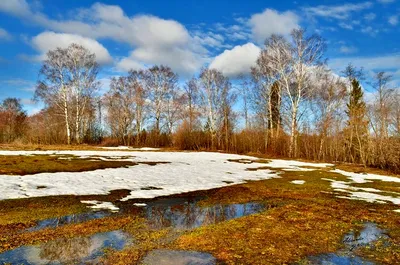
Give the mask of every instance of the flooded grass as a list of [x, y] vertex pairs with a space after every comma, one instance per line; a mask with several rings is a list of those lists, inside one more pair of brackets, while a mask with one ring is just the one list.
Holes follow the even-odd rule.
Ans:
[[207, 253], [190, 251], [178, 251], [162, 249], [160, 250], [154, 250], [149, 252], [143, 260], [142, 264], [151, 265], [183, 265], [187, 264], [204, 265], [212, 265], [216, 264], [216, 259], [211, 255]]
[[372, 265], [375, 263], [365, 259], [361, 257], [357, 256], [357, 251], [361, 248], [368, 248], [375, 249], [375, 243], [380, 240], [387, 243], [388, 236], [385, 233], [385, 231], [377, 227], [377, 225], [373, 223], [366, 223], [361, 231], [352, 231], [344, 236], [342, 241], [345, 247], [337, 252], [335, 253], [321, 254], [321, 255], [309, 257], [300, 263], [303, 264], [351, 264], [360, 265], [364, 264], [368, 265]]
[[129, 235], [119, 230], [109, 232], [99, 233], [89, 237], [60, 238], [36, 245], [29, 246], [25, 246], [1, 253], [0, 256], [0, 263], [23, 264], [78, 264], [97, 263], [108, 249], [121, 250], [127, 245], [132, 244], [133, 241]]

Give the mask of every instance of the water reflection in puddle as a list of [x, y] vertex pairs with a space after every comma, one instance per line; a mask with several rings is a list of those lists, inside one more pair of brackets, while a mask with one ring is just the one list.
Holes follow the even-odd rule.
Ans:
[[62, 238], [44, 243], [39, 245], [21, 247], [0, 254], [0, 264], [6, 263], [15, 264], [83, 264], [88, 263], [93, 264], [103, 255], [105, 249], [110, 248], [117, 250], [121, 250], [126, 245], [132, 243], [132, 239], [126, 234], [119, 230], [110, 232], [96, 234], [90, 237]]
[[208, 207], [201, 207], [196, 203], [202, 198], [194, 198], [190, 199], [186, 198], [169, 198], [167, 199], [162, 199], [147, 203], [147, 204], [144, 208], [145, 216], [151, 228], [156, 229], [171, 227], [178, 229], [192, 229], [201, 226], [213, 224], [244, 216], [245, 216], [260, 212], [266, 208], [265, 204], [254, 202], [242, 204], [219, 205], [215, 205]]
[[216, 264], [216, 259], [210, 254], [202, 252], [187, 251], [183, 251], [165, 250], [161, 249], [159, 250], [154, 250], [148, 253], [146, 257], [143, 259], [142, 264], [151, 265], [212, 265]]
[[365, 260], [355, 255], [353, 251], [358, 248], [368, 246], [373, 247], [372, 243], [380, 239], [387, 239], [388, 237], [385, 233], [385, 231], [379, 228], [376, 224], [372, 223], [366, 223], [363, 228], [359, 233], [351, 232], [344, 236], [343, 242], [345, 245], [345, 249], [338, 251], [338, 253], [332, 253], [315, 256], [308, 258], [309, 264], [318, 265], [316, 264], [327, 265], [372, 265], [376, 263]]
[[[215, 205], [207, 207], [201, 207], [197, 204], [203, 197], [181, 197], [177, 198], [162, 198], [149, 201], [142, 207], [135, 206], [132, 202], [121, 205], [119, 214], [138, 214], [146, 218], [150, 229], [161, 229], [170, 227], [178, 231], [196, 228], [200, 226], [213, 224], [260, 212], [273, 206], [257, 202], [241, 204], [221, 205]], [[112, 232], [96, 234], [90, 237], [80, 237], [69, 239], [63, 238], [32, 246], [24, 246], [0, 254], [0, 264], [7, 262], [13, 264], [78, 264], [93, 263], [104, 254], [104, 249], [109, 248], [120, 250], [134, 240], [120, 230]], [[169, 263], [152, 262], [148, 264], [215, 264], [215, 258], [206, 253], [180, 251], [172, 252], [165, 250], [152, 251], [151, 260], [155, 262], [162, 252]], [[115, 215], [108, 211], [91, 211], [83, 213], [39, 221], [35, 227], [30, 228], [26, 231], [30, 232], [48, 228], [53, 228], [72, 223], [79, 223]]]
[[36, 226], [27, 229], [28, 232], [36, 231], [47, 228], [55, 228], [63, 225], [75, 223], [80, 223], [92, 220], [97, 219], [103, 218], [111, 215], [112, 213], [108, 211], [91, 211], [87, 212], [76, 214], [69, 215], [61, 217], [55, 218], [46, 219], [41, 221], [38, 221]]

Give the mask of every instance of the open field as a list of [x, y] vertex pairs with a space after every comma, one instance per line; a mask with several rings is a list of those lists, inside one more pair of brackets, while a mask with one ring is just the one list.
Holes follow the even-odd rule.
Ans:
[[[400, 256], [400, 177], [362, 172], [356, 167], [262, 158], [218, 153], [133, 151], [121, 150], [1, 151], [0, 161], [8, 171], [1, 175], [0, 228], [0, 264], [46, 264], [50, 262], [65, 264], [87, 263], [92, 264], [188, 264], [194, 261], [204, 264], [323, 264], [327, 262], [371, 262], [366, 264], [398, 264]], [[32, 172], [19, 176], [18, 167], [32, 168], [36, 163], [45, 173]], [[368, 243], [363, 239], [366, 232], [371, 239]], [[47, 170], [59, 167], [60, 171]], [[61, 168], [64, 160], [68, 166]]]

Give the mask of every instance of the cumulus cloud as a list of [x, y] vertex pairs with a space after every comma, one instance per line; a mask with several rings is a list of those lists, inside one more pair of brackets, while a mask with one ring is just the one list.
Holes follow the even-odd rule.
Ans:
[[[154, 64], [168, 64], [176, 71], [188, 73], [192, 73], [208, 58], [208, 50], [204, 47], [208, 45], [216, 44], [218, 40], [214, 37], [199, 39], [192, 36], [186, 28], [177, 21], [164, 19], [149, 15], [140, 15], [132, 17], [128, 17], [120, 7], [116, 5], [108, 5], [100, 3], [93, 4], [90, 8], [78, 9], [75, 20], [54, 20], [39, 12], [35, 12], [26, 4], [25, 0], [12, 0], [13, 4], [11, 7], [4, 5], [0, 7], [1, 10], [30, 21], [53, 31], [70, 35], [63, 36], [83, 36], [87, 40], [112, 39], [112, 40], [129, 44], [132, 48], [131, 56], [120, 59], [117, 65], [117, 69], [124, 70], [128, 68], [136, 68], [141, 65]], [[24, 14], [17, 12], [15, 7], [19, 4], [25, 8]], [[91, 45], [96, 47], [100, 53], [99, 46], [92, 42]]]
[[255, 63], [260, 53], [261, 49], [252, 43], [248, 43], [241, 46], [237, 46], [230, 50], [226, 50], [221, 54], [215, 57], [209, 66], [209, 68], [216, 69], [220, 71], [227, 76], [237, 76], [241, 74], [247, 74], [250, 72], [250, 68], [255, 65]]
[[252, 36], [256, 42], [261, 43], [265, 41], [265, 39], [269, 37], [273, 34], [277, 34], [288, 35], [295, 28], [299, 28], [299, 18], [294, 12], [288, 11], [281, 13], [275, 10], [271, 9], [265, 9], [264, 12], [252, 15], [249, 21], [252, 29]]
[[97, 59], [98, 63], [103, 64], [111, 63], [112, 59], [109, 53], [105, 47], [95, 40], [78, 35], [72, 34], [61, 33], [49, 32], [44, 32], [32, 38], [32, 46], [42, 54], [37, 59], [43, 59], [48, 51], [56, 49], [58, 47], [63, 48], [67, 47], [73, 43], [79, 44], [86, 48], [95, 54]]
[[19, 16], [23, 16], [31, 13], [30, 8], [26, 1], [24, 0], [7, 0], [5, 1], [0, 1], [0, 10], [2, 10], [4, 12], [9, 13], [13, 15]]

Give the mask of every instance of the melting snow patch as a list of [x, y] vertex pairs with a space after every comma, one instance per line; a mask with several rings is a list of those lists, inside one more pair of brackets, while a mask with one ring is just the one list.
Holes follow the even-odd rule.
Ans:
[[295, 181], [291, 181], [291, 183], [298, 185], [302, 185], [306, 182], [303, 180], [293, 180]]
[[115, 206], [115, 205], [110, 202], [102, 202], [94, 200], [90, 201], [81, 201], [81, 203], [93, 205], [91, 206], [87, 206], [90, 208], [99, 210], [100, 209], [104, 209], [109, 210], [113, 212], [118, 212], [119, 210], [119, 208]]
[[129, 150], [132, 148], [128, 146], [119, 146], [117, 147], [102, 147], [103, 149], [110, 150]]
[[396, 182], [400, 183], [400, 178], [387, 176], [374, 174], [357, 173], [344, 171], [339, 169], [334, 169], [336, 170], [331, 170], [331, 172], [336, 173], [342, 174], [342, 175], [346, 176], [356, 183], [363, 183], [372, 182], [369, 180], [380, 180], [386, 182]]
[[117, 147], [102, 147], [103, 149], [110, 150], [124, 150], [141, 151], [158, 151], [162, 149], [158, 148], [145, 147], [139, 148], [134, 148], [127, 146], [119, 146]]
[[333, 191], [348, 193], [348, 196], [336, 196], [339, 198], [358, 200], [363, 200], [372, 203], [376, 202], [377, 203], [382, 203], [391, 202], [395, 204], [400, 204], [400, 198], [396, 198], [391, 196], [380, 195], [375, 193], [380, 193], [385, 192], [380, 190], [372, 188], [366, 188], [349, 186], [353, 183], [352, 182], [336, 181], [336, 180], [321, 178], [331, 182], [331, 187], [335, 190]]
[[392, 210], [395, 212], [400, 213], [400, 209], [395, 209], [397, 210]]
[[[123, 189], [132, 191], [130, 195], [124, 199], [141, 198], [150, 198], [207, 189], [218, 188], [229, 185], [232, 181], [236, 184], [244, 183], [249, 180], [257, 180], [279, 178], [278, 174], [269, 169], [257, 171], [246, 171], [249, 165], [237, 163], [225, 163], [230, 159], [250, 159], [256, 161], [255, 157], [228, 154], [204, 152], [149, 152], [115, 151], [0, 151], [0, 155], [41, 155], [52, 154], [60, 156], [67, 155], [73, 155], [79, 157], [125, 158], [140, 164], [133, 167], [110, 168], [84, 172], [67, 172], [45, 173], [23, 176], [0, 175], [0, 200], [33, 197], [65, 195], [107, 195], [110, 191]], [[150, 167], [139, 162], [166, 162], [170, 163]], [[159, 190], [141, 190], [150, 186], [159, 187]], [[254, 162], [251, 166], [260, 167], [267, 164]], [[38, 184], [46, 186], [46, 189], [37, 189]], [[210, 160], [216, 161], [210, 167]], [[229, 172], [233, 174], [224, 173]]]
[[[318, 168], [323, 168], [327, 167], [334, 166], [333, 164], [323, 163], [314, 163], [304, 162], [292, 160], [272, 160], [268, 163], [264, 164], [266, 166], [272, 168], [281, 168], [282, 170], [289, 171], [312, 171]], [[313, 167], [311, 168], [303, 168], [305, 167]]]
[[148, 205], [145, 203], [135, 203], [132, 205], [139, 207], [145, 207]]

